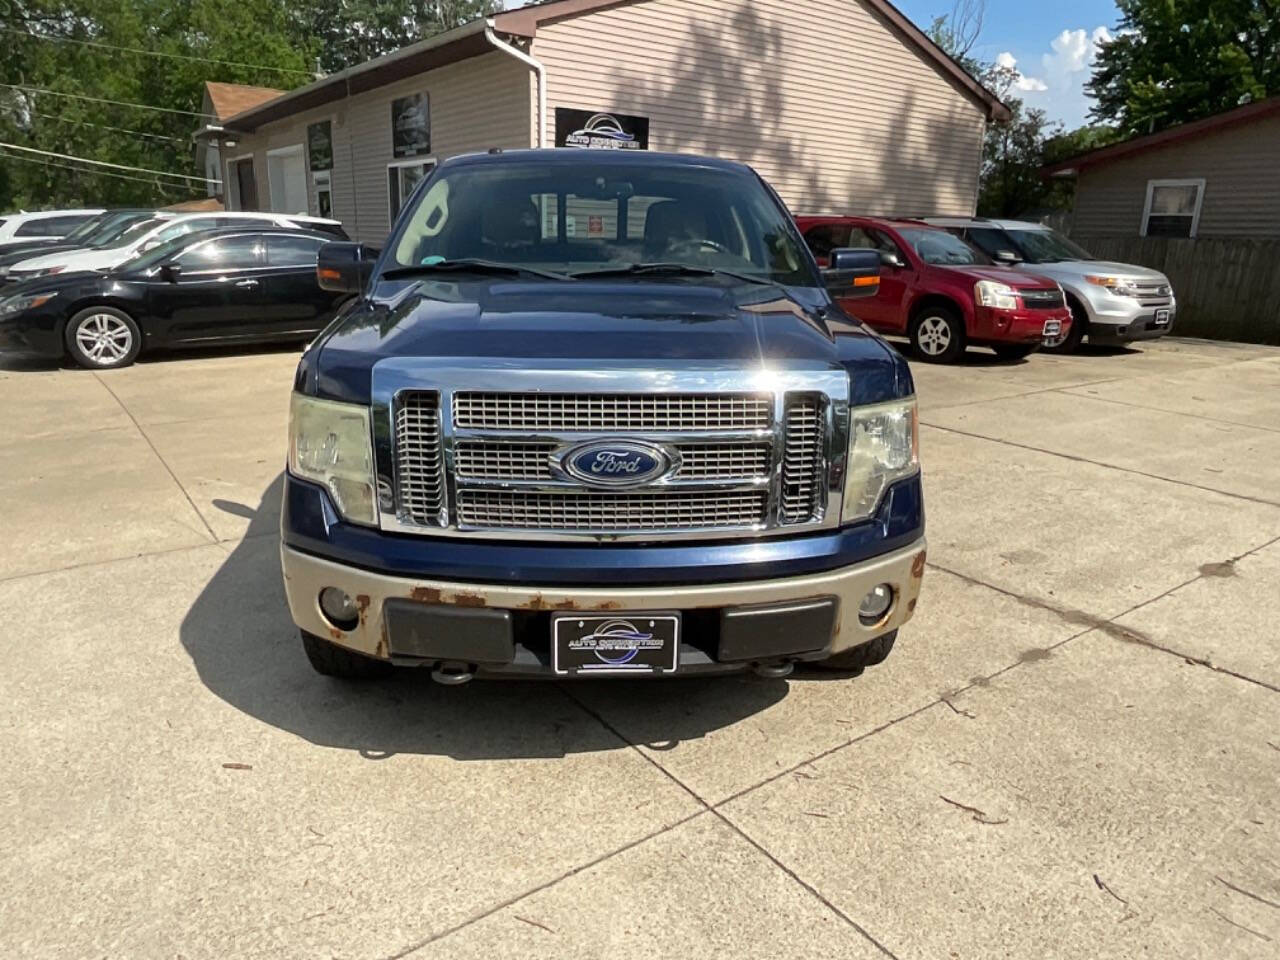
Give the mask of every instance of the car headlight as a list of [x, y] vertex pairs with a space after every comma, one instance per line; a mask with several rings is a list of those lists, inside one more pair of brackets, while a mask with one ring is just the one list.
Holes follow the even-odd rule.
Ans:
[[13, 296], [0, 301], [0, 318], [12, 316], [42, 306], [54, 297], [54, 292]]
[[991, 308], [1012, 310], [1018, 308], [1016, 292], [1011, 286], [993, 281], [984, 280], [978, 282], [975, 286], [975, 298], [978, 304]]
[[842, 515], [842, 522], [856, 521], [874, 515], [883, 494], [893, 482], [917, 474], [919, 469], [918, 448], [918, 413], [916, 399], [912, 398], [880, 404], [850, 408], [850, 437]]
[[1116, 296], [1136, 298], [1140, 295], [1135, 283], [1130, 280], [1116, 277], [1089, 275], [1084, 278], [1088, 283], [1098, 286], [1103, 287]]
[[295, 392], [291, 398], [288, 467], [295, 476], [320, 484], [328, 490], [340, 514], [348, 521], [369, 525], [377, 525], [378, 516], [369, 412], [367, 406], [312, 398]]

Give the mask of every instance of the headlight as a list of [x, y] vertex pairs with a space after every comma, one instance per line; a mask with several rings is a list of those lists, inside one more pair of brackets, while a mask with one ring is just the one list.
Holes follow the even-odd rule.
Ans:
[[918, 449], [918, 414], [915, 398], [850, 409], [850, 439], [842, 515], [842, 522], [861, 520], [874, 514], [886, 489], [897, 480], [914, 475], [919, 470]]
[[37, 308], [44, 305], [57, 294], [51, 293], [34, 294], [15, 296], [0, 300], [0, 318], [12, 316], [28, 310]]
[[1134, 282], [1127, 279], [1114, 277], [1089, 275], [1084, 278], [1088, 283], [1105, 288], [1114, 295], [1137, 298], [1140, 294]]
[[993, 281], [985, 280], [978, 282], [975, 286], [975, 298], [978, 304], [991, 308], [1012, 310], [1018, 307], [1015, 290], [1010, 286]]
[[320, 484], [328, 490], [340, 514], [349, 521], [375, 526], [378, 521], [369, 411], [366, 406], [311, 398], [295, 392], [292, 396], [290, 414], [289, 469], [294, 475]]

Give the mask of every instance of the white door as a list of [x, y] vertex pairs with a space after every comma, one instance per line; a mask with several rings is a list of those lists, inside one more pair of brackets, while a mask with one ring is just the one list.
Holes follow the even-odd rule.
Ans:
[[268, 171], [271, 211], [279, 213], [305, 215], [308, 211], [304, 150], [299, 146], [268, 152]]

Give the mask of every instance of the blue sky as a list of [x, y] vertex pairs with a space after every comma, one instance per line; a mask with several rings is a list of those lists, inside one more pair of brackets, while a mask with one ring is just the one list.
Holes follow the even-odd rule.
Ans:
[[[984, 25], [974, 55], [983, 60], [1011, 61], [1022, 76], [1016, 94], [1030, 106], [1043, 108], [1052, 120], [1060, 121], [1069, 129], [1086, 122], [1090, 102], [1082, 89], [1090, 74], [1089, 63], [1097, 41], [1113, 33], [1118, 16], [1114, 0], [1072, 0], [1058, 3], [1051, 0], [987, 0]], [[924, 29], [928, 27], [934, 16], [950, 12], [953, 0], [893, 0], [898, 8]]]

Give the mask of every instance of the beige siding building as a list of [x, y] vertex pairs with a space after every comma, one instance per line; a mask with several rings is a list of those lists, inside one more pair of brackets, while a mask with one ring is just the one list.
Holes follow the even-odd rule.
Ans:
[[714, 155], [748, 162], [768, 180], [796, 213], [973, 213], [985, 123], [1006, 109], [884, 0], [559, 0], [495, 15], [329, 77], [229, 118], [217, 136], [229, 207], [335, 215], [357, 239], [379, 245], [415, 183], [444, 158], [466, 152], [544, 146], [611, 146]]
[[1280, 98], [1274, 98], [1148, 136], [1140, 137], [1086, 154], [1045, 169], [1052, 176], [1075, 176], [1077, 182], [1072, 231], [1077, 237], [1266, 238], [1280, 237]]

